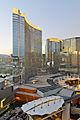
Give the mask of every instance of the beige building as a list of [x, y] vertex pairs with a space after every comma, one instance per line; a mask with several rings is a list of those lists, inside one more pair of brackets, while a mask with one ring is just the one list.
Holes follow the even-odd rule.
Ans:
[[67, 71], [78, 72], [80, 72], [80, 37], [76, 37], [72, 38], [64, 39], [62, 43], [62, 47], [61, 58], [62, 58], [61, 63], [61, 68], [63, 68]]

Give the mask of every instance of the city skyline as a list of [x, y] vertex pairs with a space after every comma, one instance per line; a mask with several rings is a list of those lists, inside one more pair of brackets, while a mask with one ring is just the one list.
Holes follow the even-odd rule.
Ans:
[[[44, 44], [46, 39], [50, 37], [56, 37], [62, 39], [69, 37], [71, 37], [80, 36], [80, 29], [79, 31], [80, 23], [79, 25], [80, 17], [80, 12], [79, 14], [80, 9], [79, 4], [80, 6], [80, 1], [78, 0], [77, 1], [73, 0], [68, 1], [66, 0], [62, 0], [62, 2], [57, 0], [56, 1], [54, 0], [50, 2], [49, 0], [43, 1], [44, 0], [39, 1], [35, 0], [35, 3], [33, 0], [32, 2], [24, 0], [24, 2], [17, 0], [17, 2], [16, 2], [12, 0], [7, 0], [6, 2], [6, 4], [4, 0], [0, 2], [0, 6], [1, 12], [0, 16], [1, 20], [0, 25], [1, 30], [0, 35], [0, 42], [1, 40], [0, 49], [0, 54], [11, 54], [12, 52], [12, 18], [12, 8], [15, 7], [21, 9], [22, 12], [26, 14], [27, 17], [31, 23], [36, 25], [43, 29], [42, 31], [43, 33], [43, 46]], [[44, 48], [43, 51], [44, 53]]]

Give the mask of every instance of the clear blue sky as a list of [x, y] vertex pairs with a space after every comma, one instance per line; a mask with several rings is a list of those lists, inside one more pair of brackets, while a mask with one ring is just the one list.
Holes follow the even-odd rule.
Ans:
[[12, 8], [14, 7], [19, 8], [22, 12], [26, 14], [27, 18], [29, 19], [31, 23], [38, 26], [43, 29], [43, 40], [45, 41], [46, 38], [51, 37], [56, 37], [60, 39], [66, 38], [69, 37], [80, 36], [80, 0], [0, 0], [0, 53], [8, 53], [8, 54], [12, 53]]

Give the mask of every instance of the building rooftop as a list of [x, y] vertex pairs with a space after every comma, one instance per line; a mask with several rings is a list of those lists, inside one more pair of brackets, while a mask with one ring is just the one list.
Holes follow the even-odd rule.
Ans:
[[74, 92], [73, 90], [64, 88], [62, 89], [61, 90], [57, 95], [64, 97], [67, 97], [68, 98], [72, 96]]
[[57, 86], [45, 86], [47, 87], [43, 87], [37, 88], [38, 90], [44, 93], [49, 91], [52, 90], [59, 88], [61, 88], [59, 86], [55, 87]]
[[63, 98], [59, 96], [48, 96], [50, 97], [45, 97], [35, 100], [31, 102], [28, 102], [28, 104], [24, 104], [22, 107], [22, 110], [28, 114], [33, 115], [40, 115], [49, 114], [56, 111], [60, 108], [61, 108], [64, 102]]
[[49, 41], [57, 42], [61, 42], [63, 41], [57, 38], [48, 38]]
[[28, 93], [19, 91], [15, 93], [18, 94], [30, 96], [32, 96], [35, 97], [33, 96], [40, 97], [40, 96], [35, 93], [34, 94], [32, 93]]
[[29, 20], [28, 22], [28, 19], [27, 19], [25, 14], [21, 13], [19, 9], [15, 8], [13, 8], [12, 12], [15, 14], [17, 14], [23, 17], [24, 17], [25, 20], [32, 28], [42, 31], [42, 29], [38, 27], [31, 24]]
[[24, 85], [20, 85], [19, 88], [23, 88], [33, 90], [35, 89], [36, 91], [36, 88], [30, 86]]
[[64, 40], [75, 39], [80, 39], [80, 37], [72, 37], [70, 38], [66, 38], [62, 40]]

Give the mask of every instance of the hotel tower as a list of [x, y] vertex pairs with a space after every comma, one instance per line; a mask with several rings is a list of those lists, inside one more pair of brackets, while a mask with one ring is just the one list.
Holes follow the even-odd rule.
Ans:
[[15, 8], [13, 8], [13, 57], [18, 60], [19, 64], [22, 60], [24, 61], [25, 71], [25, 78], [26, 80], [30, 77], [34, 75], [36, 75], [37, 71], [39, 70], [41, 66], [42, 50], [42, 30], [40, 28], [33, 25], [28, 21], [25, 15], [26, 14], [21, 13], [20, 10], [19, 10]]

